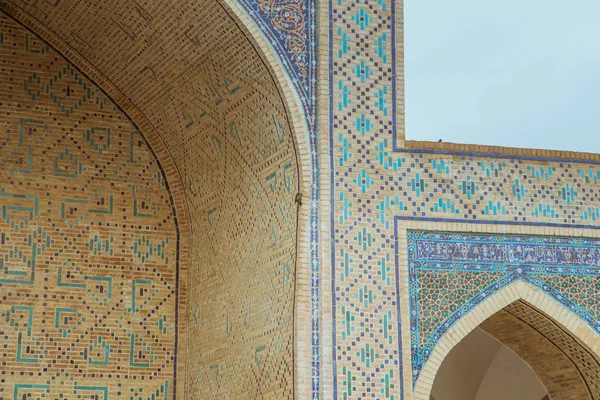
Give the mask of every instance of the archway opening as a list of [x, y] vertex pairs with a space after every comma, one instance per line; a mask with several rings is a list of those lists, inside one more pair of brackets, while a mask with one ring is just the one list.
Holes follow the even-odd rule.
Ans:
[[568, 330], [554, 319], [523, 300], [517, 300], [494, 314], [472, 331], [452, 349], [439, 368], [433, 384], [430, 399], [443, 400], [491, 400], [508, 398], [518, 400], [574, 399], [598, 399], [600, 394], [598, 386], [600, 379], [600, 358]]

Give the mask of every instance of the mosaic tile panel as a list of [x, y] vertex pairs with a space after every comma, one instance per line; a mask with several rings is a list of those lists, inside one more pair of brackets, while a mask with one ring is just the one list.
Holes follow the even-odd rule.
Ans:
[[3, 172], [0, 178], [0, 325], [3, 349], [0, 353], [0, 398], [10, 399], [35, 398], [106, 399], [125, 398], [139, 400], [173, 398], [176, 379], [178, 304], [177, 299], [178, 235], [172, 201], [159, 164], [137, 129], [104, 93], [46, 44], [0, 13], [0, 166]]
[[[414, 383], [440, 338], [452, 325], [493, 293], [517, 280], [522, 280], [542, 290], [587, 322], [595, 331], [600, 333], [600, 321], [597, 317], [597, 302], [600, 295], [600, 240], [593, 239], [541, 236], [503, 235], [415, 231], [408, 231], [407, 236], [410, 295], [411, 342], [413, 377]], [[444, 286], [439, 286], [440, 281], [431, 279], [431, 275], [444, 277]], [[439, 302], [443, 306], [436, 312], [431, 312]], [[562, 280], [569, 280], [569, 285], [556, 284]]]

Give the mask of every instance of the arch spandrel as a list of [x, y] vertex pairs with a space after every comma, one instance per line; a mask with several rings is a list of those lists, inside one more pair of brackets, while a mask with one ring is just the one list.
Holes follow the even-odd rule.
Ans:
[[[276, 267], [272, 272], [245, 277], [246, 288], [223, 289], [230, 297], [249, 290], [272, 291], [283, 285], [292, 293], [295, 280], [296, 226], [301, 243], [308, 243], [308, 201], [313, 173], [308, 135], [310, 118], [305, 117], [309, 106], [295, 88], [297, 83], [281, 63], [279, 56], [247, 17], [231, 4], [211, 2], [209, 6], [182, 2], [179, 8], [171, 2], [139, 2], [93, 5], [95, 13], [78, 2], [46, 2], [26, 3], [2, 1], [0, 7], [56, 48], [108, 93], [138, 127], [162, 162], [176, 207], [181, 236], [180, 280], [196, 290], [222, 285], [229, 279], [242, 282], [243, 269], [226, 267], [230, 265], [266, 264], [249, 249], [263, 245], [248, 239], [242, 249], [232, 247], [227, 238], [246, 236], [269, 239], [265, 250]], [[193, 365], [199, 348], [192, 346], [178, 355], [179, 374], [178, 387], [185, 387], [186, 374], [189, 385], [204, 386], [213, 393], [230, 389], [232, 395], [252, 394], [256, 386], [235, 368], [225, 365], [227, 348], [235, 348], [227, 334], [256, 328], [258, 317], [270, 314], [259, 307], [240, 306], [223, 313], [211, 315], [210, 304], [204, 304], [182, 285], [180, 296], [189, 323], [179, 325], [180, 337], [188, 337], [188, 327], [197, 338], [203, 320], [220, 320], [210, 337], [224, 332], [223, 339], [200, 368]], [[264, 384], [265, 389], [282, 397], [290, 395], [293, 385], [293, 297], [282, 296], [270, 302], [277, 312], [270, 318], [278, 321], [278, 336], [268, 341], [270, 333], [254, 331], [257, 337], [265, 336], [243, 352], [249, 357], [243, 363], [254, 366], [254, 375], [273, 376], [273, 371], [284, 369], [284, 378], [276, 385]], [[303, 295], [296, 308], [299, 316], [307, 316], [309, 298]], [[205, 250], [194, 237], [207, 236], [215, 245]], [[247, 216], [258, 223], [237, 233], [245, 220], [241, 216]], [[227, 381], [228, 374], [241, 375], [239, 388]], [[304, 246], [297, 263], [308, 263], [308, 249]], [[303, 193], [304, 206], [298, 207], [294, 201], [298, 192]], [[264, 289], [257, 281], [271, 282], [272, 289]], [[235, 249], [250, 256], [229, 256]], [[216, 299], [216, 303], [229, 304], [226, 296]], [[308, 271], [296, 279], [309, 282]], [[265, 136], [256, 138], [253, 132], [263, 132]], [[103, 21], [94, 18], [100, 14], [107, 16]], [[220, 196], [213, 191], [227, 190]], [[240, 316], [241, 321], [234, 321], [233, 315]], [[178, 390], [178, 398], [186, 392]], [[206, 157], [194, 157], [204, 152]], [[221, 377], [215, 380], [217, 369]]]
[[592, 329], [589, 325], [561, 303], [538, 288], [524, 281], [518, 280], [494, 293], [453, 324], [440, 338], [423, 368], [414, 386], [412, 394], [415, 400], [428, 399], [436, 374], [444, 359], [452, 349], [474, 329], [505, 308], [518, 301], [523, 301], [538, 309], [567, 330], [571, 335], [590, 349], [596, 358], [600, 357], [600, 345], [599, 341], [600, 335]]
[[598, 309], [594, 306], [597, 283], [598, 260], [595, 256], [598, 250], [598, 239], [531, 235], [452, 232], [408, 230], [406, 234], [406, 254], [408, 266], [408, 307], [409, 311], [412, 385], [416, 384], [426, 370], [426, 366], [434, 359], [437, 348], [445, 343], [442, 339], [446, 333], [454, 334], [458, 321], [465, 321], [465, 316], [488, 310], [489, 305], [488, 298], [513, 283], [522, 281], [546, 294], [561, 304], [595, 332], [600, 332]]

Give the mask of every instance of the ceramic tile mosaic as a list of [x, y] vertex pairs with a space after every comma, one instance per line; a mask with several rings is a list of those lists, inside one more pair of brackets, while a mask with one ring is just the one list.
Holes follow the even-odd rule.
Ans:
[[522, 280], [546, 292], [588, 323], [596, 332], [600, 332], [600, 316], [598, 312], [597, 303], [600, 292], [600, 240], [576, 238], [533, 236], [414, 231], [407, 231], [410, 296], [411, 341], [413, 380], [415, 382], [423, 365], [428, 359], [437, 342], [451, 326], [492, 294], [517, 280]]

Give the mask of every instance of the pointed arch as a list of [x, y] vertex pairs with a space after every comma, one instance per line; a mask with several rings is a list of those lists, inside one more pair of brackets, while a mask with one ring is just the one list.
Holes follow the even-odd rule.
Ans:
[[600, 356], [600, 336], [588, 324], [562, 304], [541, 290], [528, 283], [521, 280], [517, 280], [491, 295], [459, 320], [445, 332], [433, 350], [427, 362], [424, 366], [413, 390], [413, 400], [429, 400], [430, 393], [437, 373], [442, 363], [452, 349], [472, 331], [485, 321], [504, 308], [519, 300], [523, 300], [541, 311], [560, 324], [585, 345], [595, 354]]
[[[133, 8], [122, 2], [105, 3], [99, 13], [109, 13], [101, 24], [90, 24], [79, 21], [74, 15], [85, 15], [85, 10], [75, 12], [80, 3], [57, 2], [34, 5], [7, 0], [0, 0], [0, 9], [48, 43], [107, 94], [130, 119], [144, 137], [160, 162], [171, 192], [181, 235], [178, 241], [180, 257], [180, 311], [179, 338], [188, 337], [188, 322], [200, 318], [200, 312], [187, 307], [191, 293], [191, 265], [200, 264], [192, 258], [195, 245], [192, 232], [193, 226], [207, 221], [206, 213], [189, 201], [197, 188], [192, 186], [190, 175], [196, 167], [187, 161], [192, 157], [188, 137], [169, 137], [170, 131], [182, 130], [187, 117], [196, 117], [196, 126], [202, 113], [198, 98], [185, 98], [195, 88], [182, 72], [179, 76], [164, 65], [195, 53], [198, 39], [186, 30], [199, 27], [198, 14], [207, 7], [190, 2], [182, 2], [180, 9], [164, 2], [156, 2], [160, 8], [153, 16], [139, 5]], [[251, 82], [259, 84], [272, 80], [276, 89], [260, 87], [261, 95], [266, 93], [282, 103], [284, 112], [277, 123], [269, 117], [265, 124], [271, 124], [278, 133], [285, 128], [286, 135], [293, 144], [298, 175], [291, 187], [292, 195], [285, 198], [285, 206], [296, 212], [294, 197], [301, 193], [307, 199], [316, 182], [315, 146], [311, 144], [309, 129], [311, 118], [290, 77], [286, 72], [279, 55], [248, 14], [235, 0], [220, 0], [209, 5], [219, 9], [219, 23], [231, 19], [235, 26], [223, 28], [223, 32], [241, 35], [245, 51], [229, 54], [226, 50], [223, 57], [233, 55], [240, 57], [257, 55], [267, 73], [257, 77]], [[311, 341], [311, 279], [309, 235], [311, 225], [308, 200], [303, 201], [300, 195], [297, 210], [296, 231], [290, 233], [295, 239], [296, 251], [293, 304], [293, 387], [311, 384], [311, 369], [298, 367], [310, 363]], [[177, 362], [178, 387], [186, 388], [186, 378], [190, 374], [187, 340], [181, 340]], [[265, 194], [276, 183], [282, 187], [282, 179], [254, 174], [258, 196]], [[165, 107], [153, 107], [154, 98], [164, 98], [168, 101], [173, 88], [178, 88], [170, 115], [157, 116]], [[158, 43], [178, 54], [155, 61], [155, 65], [143, 64], [165, 55]], [[163, 38], [157, 33], [161, 18], [177, 20], [177, 24], [164, 20]], [[137, 32], [129, 25], [130, 15], [135, 15]], [[91, 32], [95, 36], [91, 45], [84, 40], [86, 34]], [[182, 80], [162, 82], [171, 73]], [[197, 66], [190, 62], [178, 62], [192, 70]], [[284, 267], [281, 273], [282, 281], [289, 281]], [[271, 158], [262, 164], [279, 163], [279, 159]], [[182, 389], [177, 392], [178, 399], [186, 392]], [[271, 209], [278, 209], [281, 205], [273, 203]], [[285, 172], [285, 163], [281, 162], [281, 172]], [[225, 317], [225, 326], [228, 333], [229, 322]], [[218, 140], [210, 143], [220, 148]]]

